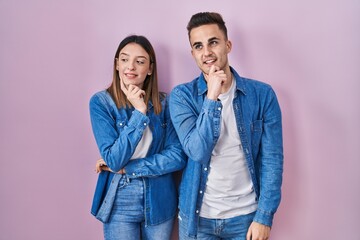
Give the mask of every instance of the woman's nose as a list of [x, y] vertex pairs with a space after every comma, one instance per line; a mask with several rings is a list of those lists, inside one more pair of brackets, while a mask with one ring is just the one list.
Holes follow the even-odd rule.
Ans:
[[133, 62], [129, 61], [127, 67], [129, 70], [134, 70], [135, 68], [135, 64]]

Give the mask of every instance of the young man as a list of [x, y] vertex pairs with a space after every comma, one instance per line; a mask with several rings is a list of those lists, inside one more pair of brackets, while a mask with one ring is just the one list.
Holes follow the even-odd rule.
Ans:
[[183, 172], [180, 188], [179, 211], [179, 232], [180, 240], [191, 239], [243, 239], [252, 240], [269, 238], [273, 217], [280, 203], [283, 165], [282, 127], [280, 107], [273, 89], [267, 84], [257, 81], [241, 77], [229, 64], [227, 55], [231, 52], [232, 44], [228, 39], [226, 26], [220, 13], [202, 12], [193, 15], [187, 26], [192, 55], [201, 71], [200, 76], [188, 83], [177, 86], [172, 92], [170, 98], [170, 111], [172, 120], [184, 150], [188, 156], [188, 163]]

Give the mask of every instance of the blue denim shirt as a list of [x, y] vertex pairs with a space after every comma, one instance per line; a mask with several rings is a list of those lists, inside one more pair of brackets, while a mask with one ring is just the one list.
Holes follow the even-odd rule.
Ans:
[[[153, 225], [161, 223], [171, 218], [176, 214], [177, 206], [177, 193], [175, 184], [171, 173], [181, 169], [185, 166], [186, 160], [186, 156], [182, 149], [178, 138], [170, 119], [168, 104], [168, 98], [164, 97], [161, 99], [162, 109], [161, 113], [157, 115], [154, 113], [152, 103], [149, 104], [147, 116], [132, 108], [117, 108], [109, 93], [105, 90], [95, 94], [90, 101], [90, 114], [93, 131], [101, 156], [109, 167], [109, 168], [116, 172], [125, 167], [126, 174], [128, 178], [143, 178], [145, 186], [145, 225]], [[111, 210], [120, 176], [111, 172], [102, 171], [99, 175], [95, 191], [91, 212], [97, 218], [103, 222], [107, 221]], [[130, 160], [138, 143], [141, 139], [143, 132], [148, 125], [152, 131], [153, 139], [146, 157], [137, 159]]]
[[[257, 197], [258, 207], [255, 216], [254, 221], [270, 226], [272, 225], [273, 216], [277, 209], [280, 202], [283, 166], [283, 155], [282, 132], [281, 111], [275, 94], [272, 88], [267, 84], [257, 81], [240, 77], [235, 70], [231, 68], [236, 84], [236, 90], [233, 104], [237, 126], [234, 130], [239, 133], [248, 167]], [[198, 220], [209, 169], [209, 165], [212, 151], [219, 137], [221, 129], [220, 121], [222, 105], [220, 101], [214, 101], [207, 98], [207, 85], [202, 73], [199, 77], [188, 83], [182, 84], [174, 88], [170, 96], [170, 112], [173, 123], [185, 152], [189, 158], [187, 165], [183, 171], [182, 180], [180, 185], [179, 214], [181, 218], [186, 218], [188, 222], [187, 234], [192, 237], [196, 236]]]

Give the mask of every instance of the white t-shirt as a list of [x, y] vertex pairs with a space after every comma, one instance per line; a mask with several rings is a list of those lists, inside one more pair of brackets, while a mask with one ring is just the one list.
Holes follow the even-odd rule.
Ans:
[[234, 113], [233, 102], [236, 86], [234, 79], [228, 93], [220, 94], [219, 98], [222, 103], [221, 132], [218, 140], [213, 150], [210, 163], [210, 169], [206, 185], [206, 189], [204, 195], [200, 215], [202, 217], [214, 219], [224, 219], [247, 214], [253, 212], [257, 209], [256, 194], [254, 190], [247, 164], [238, 132]]
[[152, 141], [152, 133], [149, 127], [148, 125], [144, 130], [143, 135], [135, 150], [133, 155], [132, 155], [131, 159], [134, 159], [146, 157], [148, 151]]

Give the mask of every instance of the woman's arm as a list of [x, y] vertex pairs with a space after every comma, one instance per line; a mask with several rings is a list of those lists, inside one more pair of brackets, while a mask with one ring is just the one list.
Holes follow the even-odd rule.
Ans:
[[92, 127], [96, 142], [100, 151], [101, 157], [105, 160], [106, 164], [113, 172], [117, 172], [125, 166], [129, 161], [134, 152], [136, 147], [139, 142], [146, 127], [149, 122], [149, 118], [145, 115], [135, 109], [127, 123], [119, 133], [117, 129], [115, 116], [112, 114], [112, 110], [109, 104], [107, 104], [105, 99], [100, 96], [94, 95], [90, 101], [90, 114]]
[[142, 176], [151, 177], [162, 175], [176, 171], [181, 169], [185, 166], [186, 162], [186, 156], [183, 150], [170, 118], [170, 115], [167, 100], [166, 98], [166, 103], [164, 109], [165, 113], [166, 131], [164, 142], [164, 146], [161, 152], [155, 154], [144, 158], [135, 159], [130, 161], [125, 167], [125, 171], [129, 176], [138, 177]]
[[[95, 172], [98, 173], [99, 173], [103, 171], [108, 171], [112, 172], [110, 168], [106, 165], [106, 162], [102, 159], [98, 159], [95, 166]], [[116, 173], [120, 173], [118, 174], [124, 174], [126, 170], [122, 169]]]

